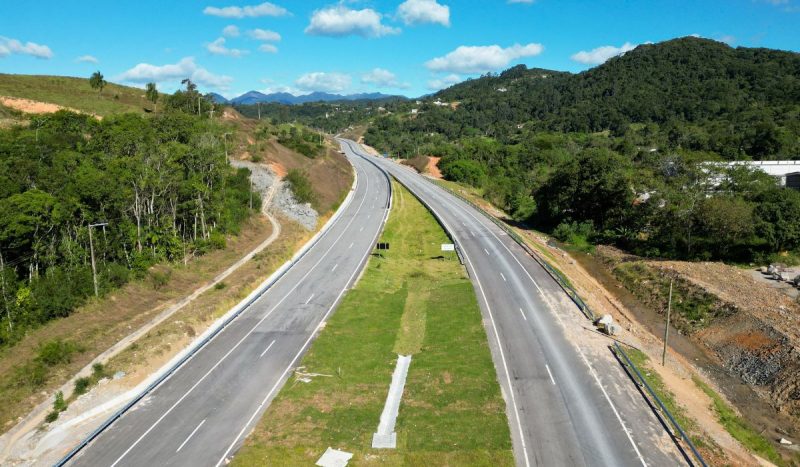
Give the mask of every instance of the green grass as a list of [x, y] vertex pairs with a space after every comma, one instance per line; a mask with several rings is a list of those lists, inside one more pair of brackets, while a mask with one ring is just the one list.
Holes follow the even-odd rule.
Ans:
[[[724, 458], [724, 452], [716, 442], [705, 434], [699, 427], [697, 423], [677, 401], [673, 393], [668, 389], [660, 376], [651, 368], [648, 356], [639, 350], [626, 347], [625, 352], [631, 360], [638, 368], [643, 377], [690, 439], [701, 454], [708, 461]], [[673, 432], [679, 437], [677, 430], [673, 428]], [[687, 453], [692, 456], [691, 451], [687, 448]]]
[[785, 462], [770, 441], [749, 426], [745, 420], [736, 414], [734, 410], [711, 388], [704, 382], [693, 375], [693, 380], [697, 386], [709, 396], [713, 402], [713, 407], [718, 417], [719, 421], [728, 432], [745, 447], [760, 456], [769, 460], [777, 465], [785, 465]]
[[88, 78], [80, 78], [56, 76], [49, 76], [0, 74], [0, 96], [16, 97], [55, 104], [102, 116], [125, 112], [143, 112], [143, 108], [152, 109], [152, 104], [144, 99], [144, 90], [110, 83], [103, 89], [102, 94], [91, 88], [88, 82]]
[[[304, 372], [331, 375], [314, 377], [308, 384], [290, 378], [233, 461], [237, 465], [312, 465], [328, 446], [355, 453], [354, 465], [514, 465], [507, 419], [474, 291], [455, 255], [441, 258], [440, 245], [449, 241], [433, 217], [410, 193], [395, 184], [394, 206], [381, 241], [389, 242], [391, 249], [371, 258], [362, 279], [343, 301], [301, 363]], [[377, 427], [398, 352], [413, 354], [396, 428], [399, 447], [395, 450], [371, 450], [371, 438]]]

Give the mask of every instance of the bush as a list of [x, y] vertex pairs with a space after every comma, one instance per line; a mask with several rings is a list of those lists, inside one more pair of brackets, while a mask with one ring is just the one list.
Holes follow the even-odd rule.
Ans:
[[559, 240], [569, 244], [582, 251], [590, 251], [593, 247], [590, 241], [594, 234], [593, 226], [591, 222], [586, 222], [580, 223], [574, 222], [570, 223], [562, 222], [553, 230], [552, 235]]
[[292, 191], [297, 201], [301, 203], [309, 203], [314, 204], [316, 201], [316, 196], [313, 190], [311, 183], [308, 178], [307, 174], [296, 169], [290, 169], [286, 177], [286, 180], [290, 185]]
[[219, 282], [215, 284], [214, 287], [217, 290], [221, 290], [225, 288], [227, 286], [225, 282]]
[[98, 363], [93, 364], [92, 369], [92, 376], [96, 379], [98, 380], [103, 378], [103, 377], [107, 376], [106, 369], [103, 364], [98, 362]]
[[55, 398], [53, 404], [53, 408], [55, 412], [62, 412], [66, 410], [68, 406], [64, 399], [63, 392], [59, 391], [55, 394]]
[[75, 382], [74, 389], [74, 394], [77, 396], [84, 394], [87, 392], [92, 383], [91, 379], [87, 377], [78, 378]]
[[171, 278], [172, 270], [167, 268], [161, 268], [157, 269], [154, 269], [149, 272], [149, 277], [154, 290], [158, 290], [167, 284]]
[[74, 342], [57, 339], [55, 340], [46, 342], [45, 344], [40, 345], [36, 359], [40, 362], [51, 367], [59, 364], [70, 363], [74, 354], [82, 351], [82, 348]]
[[28, 387], [34, 389], [41, 387], [47, 379], [48, 371], [47, 367], [41, 362], [37, 360], [15, 368], [13, 380], [15, 387]]
[[49, 412], [45, 418], [45, 422], [47, 423], [51, 423], [55, 421], [59, 416], [59, 412], [58, 412], [54, 410], [54, 411]]

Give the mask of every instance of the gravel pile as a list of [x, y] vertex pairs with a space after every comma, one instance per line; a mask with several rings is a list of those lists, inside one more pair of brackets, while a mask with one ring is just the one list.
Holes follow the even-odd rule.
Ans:
[[285, 183], [281, 183], [275, 196], [272, 203], [275, 208], [279, 210], [291, 219], [297, 222], [308, 230], [315, 230], [319, 216], [309, 203], [299, 203], [295, 198], [293, 193], [290, 188], [289, 184]]

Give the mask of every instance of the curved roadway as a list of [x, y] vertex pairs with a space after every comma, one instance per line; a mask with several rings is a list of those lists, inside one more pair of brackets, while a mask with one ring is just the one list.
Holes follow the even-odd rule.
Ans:
[[[519, 465], [566, 466], [599, 465], [607, 466], [674, 465], [685, 462], [670, 441], [663, 428], [606, 347], [605, 338], [580, 328], [587, 323], [556, 282], [505, 232], [471, 206], [410, 169], [383, 158], [369, 155], [357, 144], [348, 140], [339, 140], [352, 160], [358, 155], [377, 164], [400, 181], [436, 213], [461, 249], [481, 307], [496, 369], [506, 403], [516, 460]], [[602, 340], [593, 346], [587, 344], [594, 339]]]
[[390, 189], [387, 177], [371, 163], [357, 157], [351, 159], [359, 180], [354, 195], [343, 213], [313, 247], [290, 268], [275, 284], [166, 380], [95, 439], [74, 458], [71, 464], [90, 466], [157, 465], [208, 466], [226, 464], [282, 385], [346, 290], [351, 286], [373, 248], [387, 213]]

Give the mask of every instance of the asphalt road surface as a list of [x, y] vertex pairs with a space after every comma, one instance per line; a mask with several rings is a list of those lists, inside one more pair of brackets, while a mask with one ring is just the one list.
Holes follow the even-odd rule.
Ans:
[[72, 465], [99, 466], [160, 466], [164, 465], [209, 466], [224, 464], [235, 452], [283, 384], [323, 323], [362, 269], [380, 231], [387, 209], [390, 190], [387, 177], [372, 164], [355, 156], [352, 162], [358, 174], [358, 182], [354, 196], [342, 215], [328, 231], [279, 281], [172, 375], [95, 439], [74, 458]]
[[553, 279], [505, 232], [469, 205], [408, 168], [380, 157], [371, 156], [352, 141], [340, 140], [352, 161], [359, 155], [383, 168], [399, 180], [436, 212], [460, 246], [480, 304], [498, 377], [506, 402], [515, 456], [518, 465], [567, 466], [598, 465], [609, 466], [676, 465], [686, 462], [667, 437], [663, 427], [607, 349], [593, 352], [568, 337], [570, 325], [582, 332], [578, 311]]

